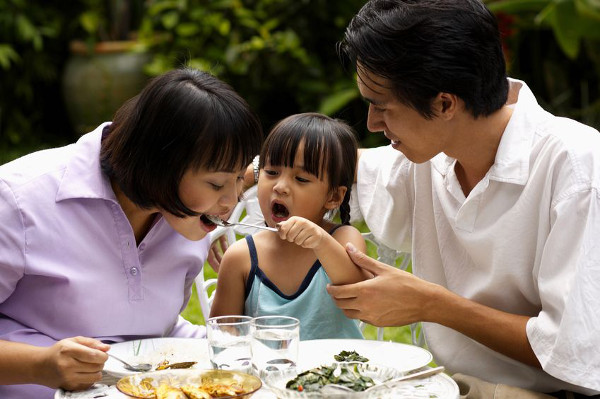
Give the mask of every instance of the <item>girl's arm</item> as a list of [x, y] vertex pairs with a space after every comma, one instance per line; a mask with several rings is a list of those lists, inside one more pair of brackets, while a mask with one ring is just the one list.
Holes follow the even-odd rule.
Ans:
[[312, 249], [324, 268], [334, 285], [354, 283], [370, 277], [367, 273], [353, 263], [346, 251], [344, 245], [350, 241], [361, 252], [366, 252], [366, 244], [360, 232], [352, 226], [342, 226], [335, 231], [333, 236], [316, 224], [301, 217], [294, 216], [279, 224], [279, 234], [282, 239], [295, 243], [303, 247]]
[[245, 289], [246, 279], [250, 270], [250, 259], [247, 244], [245, 240], [239, 240], [229, 247], [223, 256], [218, 273], [217, 286], [214, 299], [210, 313], [210, 317], [229, 315], [244, 315]]

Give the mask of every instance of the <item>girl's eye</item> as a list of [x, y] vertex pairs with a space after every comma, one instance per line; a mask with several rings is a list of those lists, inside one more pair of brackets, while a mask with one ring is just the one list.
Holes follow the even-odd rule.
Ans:
[[212, 188], [216, 191], [218, 191], [222, 189], [223, 187], [224, 186], [213, 183], [209, 183]]
[[274, 176], [278, 173], [274, 170], [268, 169], [263, 169], [263, 170], [266, 174], [272, 176]]
[[298, 179], [296, 180], [302, 183], [306, 183], [310, 181], [310, 180], [299, 176], [295, 178]]

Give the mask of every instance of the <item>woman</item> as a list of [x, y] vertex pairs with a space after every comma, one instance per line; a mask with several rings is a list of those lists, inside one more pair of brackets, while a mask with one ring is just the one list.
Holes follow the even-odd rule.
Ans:
[[178, 69], [155, 78], [139, 95], [130, 100], [117, 111], [113, 123], [104, 124], [72, 145], [31, 154], [0, 167], [0, 360], [0, 384], [39, 384], [37, 385], [0, 385], [0, 398], [51, 398], [54, 390], [46, 388], [84, 389], [100, 379], [109, 343], [149, 337], [204, 337], [204, 327], [192, 325], [178, 316], [188, 302], [194, 277], [201, 271], [210, 246], [207, 233], [215, 228], [204, 215], [225, 216], [235, 205], [241, 192], [244, 173], [262, 143], [262, 133], [257, 119], [243, 99], [227, 85], [209, 74], [189, 69]]

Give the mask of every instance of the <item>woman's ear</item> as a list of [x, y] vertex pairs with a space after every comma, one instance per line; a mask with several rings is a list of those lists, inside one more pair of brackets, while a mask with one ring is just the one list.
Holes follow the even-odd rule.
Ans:
[[328, 199], [325, 204], [325, 208], [329, 210], [337, 209], [342, 203], [344, 198], [347, 191], [347, 187], [343, 186], [339, 186], [331, 190], [328, 196]]

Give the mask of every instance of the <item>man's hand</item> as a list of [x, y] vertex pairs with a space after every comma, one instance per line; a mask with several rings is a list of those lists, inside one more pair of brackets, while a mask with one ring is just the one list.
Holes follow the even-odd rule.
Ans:
[[348, 317], [362, 320], [376, 326], [402, 326], [427, 319], [426, 311], [431, 292], [436, 289], [436, 285], [422, 280], [411, 274], [380, 262], [357, 250], [349, 243], [346, 248], [349, 255], [355, 264], [374, 275], [372, 279], [352, 284], [336, 286], [331, 285], [327, 287], [328, 292], [333, 298], [337, 306], [341, 308]]
[[102, 378], [102, 371], [104, 364], [108, 357], [106, 353], [111, 347], [93, 338], [79, 337], [62, 339], [55, 344], [42, 350], [38, 370], [39, 380], [41, 384], [54, 388], [62, 388], [68, 390], [79, 390], [86, 389]]

